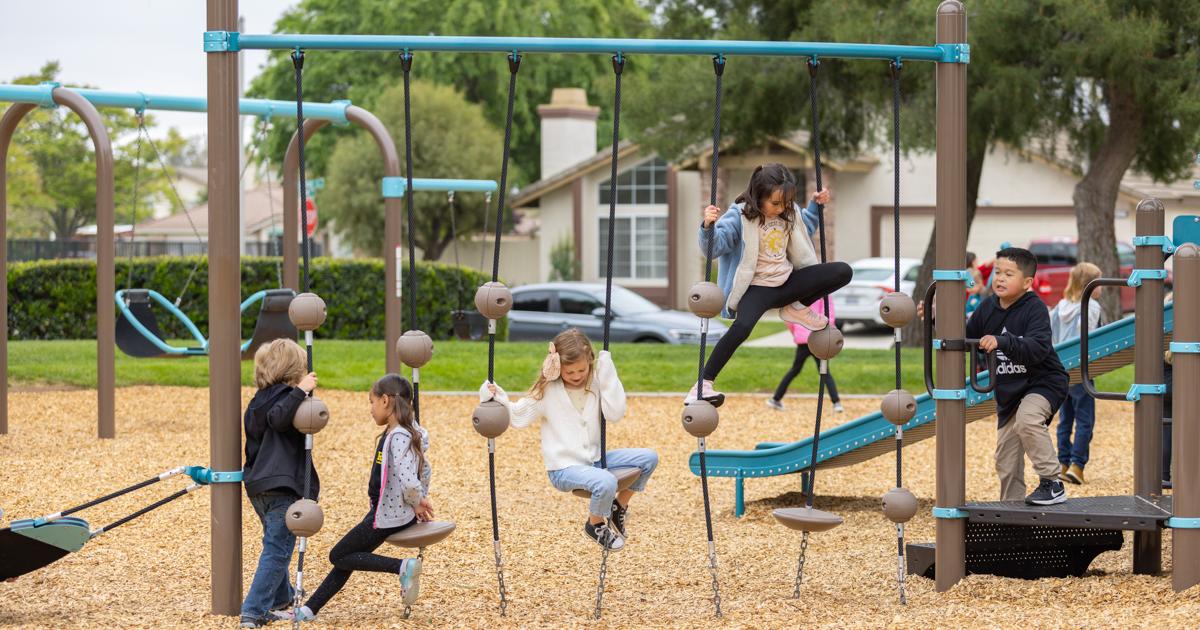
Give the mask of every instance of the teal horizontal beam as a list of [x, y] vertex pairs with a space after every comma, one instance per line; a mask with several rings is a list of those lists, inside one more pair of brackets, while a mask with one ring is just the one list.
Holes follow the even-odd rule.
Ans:
[[965, 63], [969, 58], [969, 48], [964, 44], [944, 44], [932, 46], [909, 46], [877, 44], [726, 40], [494, 37], [454, 36], [271, 34], [252, 34], [214, 31], [204, 34], [205, 50], [211, 52], [257, 49], [270, 50], [288, 49], [323, 50], [466, 52], [524, 53], [645, 54], [814, 57], [902, 60]]
[[[80, 95], [97, 107], [114, 107], [138, 110], [179, 111], [203, 113], [207, 111], [207, 102], [205, 97], [189, 97], [138, 92], [119, 92], [81, 88], [67, 88]], [[272, 118], [296, 118], [296, 106], [294, 101], [259, 99], [239, 99], [239, 112], [244, 115]], [[57, 86], [53, 84], [37, 85], [0, 85], [0, 101], [34, 103], [44, 106], [52, 105], [51, 91]], [[348, 124], [346, 109], [352, 104], [348, 101], [336, 101], [332, 103], [303, 103], [305, 118], [328, 120], [338, 124]]]
[[[413, 191], [466, 192], [495, 192], [499, 185], [493, 180], [450, 179], [413, 178]], [[402, 198], [407, 190], [407, 179], [403, 177], [383, 177], [382, 182], [382, 193], [385, 198]]]

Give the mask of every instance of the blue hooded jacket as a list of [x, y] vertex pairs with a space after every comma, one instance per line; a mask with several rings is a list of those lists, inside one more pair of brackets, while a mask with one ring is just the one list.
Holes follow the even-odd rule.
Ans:
[[[735, 203], [713, 224], [713, 257], [718, 261], [718, 273], [717, 282], [727, 301], [733, 289], [735, 272], [743, 256], [745, 243], [742, 231], [741, 213], [745, 203]], [[802, 210], [797, 206], [795, 207], [810, 237], [818, 227], [817, 203], [811, 200], [807, 207]], [[699, 229], [699, 245], [702, 253], [707, 250], [709, 231], [702, 226]], [[733, 317], [727, 305], [722, 312], [722, 316], [728, 318]]]

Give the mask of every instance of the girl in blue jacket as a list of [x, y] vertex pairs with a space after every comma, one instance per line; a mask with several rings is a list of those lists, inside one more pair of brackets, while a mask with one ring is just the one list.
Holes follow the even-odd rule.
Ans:
[[718, 261], [718, 283], [727, 298], [723, 316], [735, 318], [730, 330], [717, 342], [703, 370], [703, 391], [698, 393], [695, 384], [685, 399], [686, 405], [700, 397], [719, 406], [725, 397], [714, 389], [713, 383], [722, 369], [768, 309], [778, 308], [782, 319], [817, 332], [829, 325], [826, 317], [811, 310], [806, 306], [848, 284], [852, 277], [851, 267], [843, 262], [821, 263], [810, 238], [817, 226], [817, 207], [829, 201], [829, 190], [816, 191], [803, 213], [794, 202], [797, 191], [796, 182], [790, 170], [777, 162], [756, 167], [746, 189], [723, 215], [718, 207], [708, 205], [699, 235], [701, 251], [706, 251], [712, 238], [712, 254]]

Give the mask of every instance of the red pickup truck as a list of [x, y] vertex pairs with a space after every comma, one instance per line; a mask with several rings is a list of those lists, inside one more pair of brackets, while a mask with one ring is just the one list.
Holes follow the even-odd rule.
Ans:
[[[1038, 268], [1034, 281], [1033, 288], [1047, 305], [1052, 308], [1060, 301], [1068, 281], [1070, 271], [1077, 263], [1077, 239], [1073, 237], [1054, 237], [1043, 239], [1034, 239], [1027, 248], [1037, 257]], [[1117, 242], [1117, 252], [1122, 276], [1129, 276], [1134, 266], [1135, 254], [1133, 246], [1124, 242]], [[1120, 290], [1120, 304], [1122, 312], [1133, 312], [1135, 304], [1135, 288], [1123, 286]]]

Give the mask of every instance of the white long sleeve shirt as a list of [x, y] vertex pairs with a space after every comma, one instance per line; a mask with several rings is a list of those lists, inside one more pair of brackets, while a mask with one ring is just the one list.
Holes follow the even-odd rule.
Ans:
[[[600, 459], [600, 413], [602, 409], [606, 421], [617, 422], [624, 416], [626, 409], [626, 397], [609, 352], [601, 351], [597, 358], [593, 375], [587, 387], [588, 395], [583, 410], [579, 411], [571, 402], [561, 379], [547, 383], [541, 400], [526, 396], [513, 404], [503, 389], [497, 385], [494, 398], [509, 409], [511, 425], [516, 428], [524, 428], [541, 421], [541, 448], [546, 470], [558, 470], [574, 465], [590, 466]], [[493, 399], [485, 382], [480, 390], [480, 401]]]

